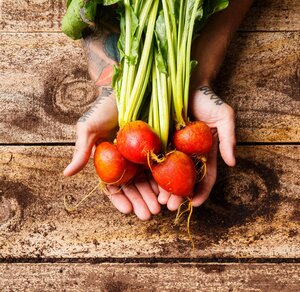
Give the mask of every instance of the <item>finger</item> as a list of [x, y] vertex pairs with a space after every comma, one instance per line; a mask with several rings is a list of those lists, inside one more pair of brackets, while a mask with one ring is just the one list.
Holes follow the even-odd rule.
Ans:
[[220, 144], [219, 145], [221, 155], [226, 164], [230, 166], [234, 166], [236, 162], [235, 159], [234, 150], [236, 142], [235, 134], [234, 113], [232, 109], [230, 107], [230, 111], [229, 114], [224, 120], [220, 121], [217, 127]]
[[123, 187], [123, 192], [132, 204], [134, 213], [135, 213], [138, 218], [143, 221], [149, 220], [151, 216], [151, 213], [141, 195], [137, 189], [133, 184], [130, 184]]
[[84, 168], [84, 166], [88, 163], [95, 140], [94, 136], [88, 134], [88, 131], [84, 128], [77, 128], [77, 139], [75, 144], [75, 148], [72, 160], [70, 164], [65, 168], [64, 173], [63, 171], [64, 176], [71, 176], [77, 173]]
[[122, 213], [127, 214], [131, 213], [133, 209], [132, 205], [129, 200], [123, 193], [120, 189], [119, 187], [113, 186], [109, 186], [107, 187], [111, 194], [109, 197], [109, 198], [112, 203], [116, 208], [116, 209]]
[[166, 205], [171, 195], [171, 194], [159, 186], [158, 185], [159, 193], [158, 198], [158, 202], [163, 205]]
[[152, 189], [157, 196], [159, 193], [159, 188], [157, 183], [152, 176], [152, 174], [151, 173], [147, 173], [147, 179]]
[[157, 200], [157, 197], [148, 181], [147, 180], [146, 176], [143, 172], [141, 175], [137, 176], [134, 182], [137, 189], [140, 193], [150, 212], [155, 215], [159, 213], [161, 209], [160, 205]]
[[170, 211], [174, 211], [177, 210], [180, 205], [183, 201], [183, 197], [175, 196], [176, 195], [171, 195], [167, 203], [167, 206]]
[[204, 203], [207, 199], [208, 198], [214, 184], [216, 180], [217, 170], [217, 162], [218, 140], [218, 135], [215, 133], [213, 136], [213, 143], [211, 151], [209, 153], [206, 166], [206, 175], [202, 181], [197, 185], [192, 202], [194, 207], [197, 207]]

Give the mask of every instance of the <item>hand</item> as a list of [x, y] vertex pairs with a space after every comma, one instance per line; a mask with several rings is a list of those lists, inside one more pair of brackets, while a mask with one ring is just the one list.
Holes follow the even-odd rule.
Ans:
[[[195, 207], [199, 206], [205, 202], [209, 195], [216, 180], [217, 170], [217, 163], [218, 141], [221, 155], [226, 164], [233, 167], [235, 164], [234, 148], [236, 144], [234, 126], [234, 112], [232, 108], [221, 100], [208, 86], [202, 86], [194, 92], [191, 96], [190, 106], [191, 114], [194, 119], [203, 121], [211, 128], [213, 136], [213, 143], [212, 148], [208, 156], [206, 168], [207, 168], [206, 176], [204, 178], [196, 187], [194, 195], [192, 200]], [[162, 204], [167, 204], [168, 209], [172, 210], [176, 210], [182, 202], [183, 198], [172, 195], [162, 189], [161, 189], [157, 200]]]
[[[95, 144], [102, 140], [111, 140], [115, 137], [118, 125], [118, 114], [115, 95], [110, 85], [113, 69], [113, 64], [117, 62], [117, 57], [114, 53], [115, 32], [110, 33], [108, 32], [96, 31], [93, 35], [89, 35], [84, 41], [84, 45], [88, 58], [88, 65], [90, 76], [100, 88], [100, 92], [99, 96], [91, 107], [79, 120], [76, 126], [76, 133], [77, 137], [72, 162], [68, 165], [64, 171], [64, 176], [71, 176], [82, 170], [88, 162]], [[140, 220], [148, 220], [152, 214], [156, 214], [160, 212], [160, 206], [157, 200], [158, 188], [156, 183], [148, 173], [142, 171], [132, 183], [122, 187], [122, 189], [110, 186], [108, 188], [112, 195], [109, 196], [114, 206], [121, 212], [127, 214], [133, 211]]]

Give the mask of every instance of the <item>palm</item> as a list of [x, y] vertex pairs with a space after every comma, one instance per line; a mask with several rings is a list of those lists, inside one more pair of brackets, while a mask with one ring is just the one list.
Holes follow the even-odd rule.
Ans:
[[106, 88], [102, 88], [100, 95], [90, 109], [81, 117], [77, 126], [78, 128], [83, 127], [89, 131], [90, 135], [94, 136], [96, 140], [103, 139], [112, 139], [116, 132], [118, 124], [118, 116], [116, 103], [114, 95], [112, 89]]
[[[191, 95], [190, 106], [190, 112], [193, 119], [205, 122], [211, 129], [213, 136], [213, 143], [212, 148], [208, 156], [206, 167], [207, 170], [206, 175], [202, 181], [197, 186], [193, 198], [193, 206], [200, 206], [208, 197], [214, 184], [216, 179], [218, 141], [219, 139], [220, 145], [219, 145], [221, 154], [225, 162], [229, 165], [233, 166], [235, 162], [233, 151], [235, 142], [234, 125], [234, 113], [231, 107], [222, 101], [208, 86], [204, 86], [195, 91]], [[163, 192], [159, 196], [159, 201], [168, 205], [168, 208], [172, 210], [176, 210], [182, 201], [181, 197], [176, 197]]]

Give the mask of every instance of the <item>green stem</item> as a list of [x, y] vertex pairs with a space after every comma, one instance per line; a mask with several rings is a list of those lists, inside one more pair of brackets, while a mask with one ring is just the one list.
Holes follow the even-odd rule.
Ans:
[[201, 0], [196, 0], [195, 2], [194, 0], [194, 5], [190, 22], [187, 39], [186, 52], [186, 56], [185, 61], [186, 59], [185, 66], [186, 64], [185, 71], [185, 75], [184, 90], [183, 94], [184, 98], [184, 117], [188, 118], [187, 117], [188, 113], [189, 91], [190, 78], [191, 72], [191, 68], [190, 64], [191, 64], [190, 60], [191, 56], [191, 48], [193, 36], [194, 26], [195, 20], [197, 13], [198, 8], [200, 4]]
[[152, 46], [153, 38], [153, 34], [157, 13], [158, 8], [159, 0], [154, 0], [154, 4], [151, 11], [148, 23], [145, 39], [143, 50], [141, 56], [141, 58], [136, 76], [132, 91], [128, 102], [130, 106], [128, 106], [124, 116], [125, 123], [126, 122], [132, 121], [132, 116], [135, 108], [139, 101], [138, 100], [144, 96], [141, 96], [142, 84], [146, 81], [145, 78], [147, 70], [147, 65], [150, 51]]
[[181, 96], [178, 96], [178, 93], [176, 89], [176, 66], [174, 49], [174, 45], [172, 41], [172, 38], [171, 23], [170, 23], [168, 7], [167, 8], [166, 0], [162, 0], [164, 16], [165, 20], [166, 27], [166, 31], [168, 47], [168, 55], [169, 69], [169, 73], [171, 77], [172, 91], [173, 102], [175, 111], [176, 119], [177, 123], [184, 125], [185, 123], [182, 117], [183, 104]]
[[[145, 4], [143, 4], [142, 10], [138, 18], [139, 18], [139, 26], [138, 26], [136, 34], [137, 42], [140, 43], [143, 31], [147, 20], [149, 16], [149, 12], [153, 3], [153, 0], [147, 0]], [[127, 74], [127, 84], [126, 97], [130, 96], [133, 89], [134, 82], [136, 78], [137, 64], [130, 64], [129, 67]], [[140, 3], [140, 1], [136, 1], [134, 9], [135, 16], [137, 13], [139, 8], [137, 3]], [[125, 111], [126, 113], [126, 109], [124, 109]], [[137, 62], [139, 61], [138, 59]]]
[[[147, 64], [147, 69], [145, 79], [146, 82], [143, 82], [142, 88], [140, 96], [142, 96], [143, 97], [146, 91], [148, 84], [147, 80], [148, 81], [150, 77], [151, 70], [153, 61], [153, 47], [152, 45], [149, 57], [149, 60]], [[131, 120], [134, 121], [138, 119], [138, 114], [139, 116], [140, 109], [143, 99], [144, 98], [139, 98], [137, 103], [134, 109], [133, 115]]]
[[177, 50], [179, 53], [182, 40], [183, 30], [184, 32], [184, 27], [183, 16], [185, 15], [186, 5], [186, 0], [180, 0], [179, 20], [178, 27], [178, 34], [177, 41], [178, 39], [177, 46]]
[[148, 122], [149, 125], [154, 129], [153, 113], [153, 101], [152, 97], [151, 97], [149, 109]]
[[161, 137], [160, 118], [160, 113], [159, 104], [158, 100], [160, 99], [159, 94], [159, 75], [157, 75], [156, 68], [156, 66], [153, 66], [152, 73], [152, 91], [153, 109], [152, 107], [153, 113], [153, 126], [154, 130], [159, 137]]
[[121, 86], [120, 98], [119, 107], [119, 122], [120, 128], [124, 123], [124, 116], [125, 106], [127, 103], [127, 92], [128, 76], [129, 64], [129, 60], [127, 59], [130, 54], [131, 44], [131, 21], [130, 8], [131, 10], [130, 4], [130, 0], [124, 0], [125, 12], [125, 20], [126, 24], [125, 27], [126, 31], [125, 34], [126, 36], [125, 41], [126, 39], [125, 48], [125, 57], [123, 71], [123, 76]]
[[160, 134], [160, 136], [164, 151], [168, 150], [167, 149], [168, 144], [169, 128], [169, 120], [170, 122], [169, 113], [168, 91], [167, 78], [166, 74], [159, 72], [159, 71], [156, 65], [156, 73], [158, 81], [157, 86], [158, 84], [159, 110]]

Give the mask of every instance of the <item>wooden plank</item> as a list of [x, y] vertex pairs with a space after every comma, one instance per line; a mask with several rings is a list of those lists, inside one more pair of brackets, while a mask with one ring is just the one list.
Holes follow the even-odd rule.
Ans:
[[[53, 0], [49, 1], [33, 0], [29, 2], [24, 0], [15, 1], [11, 0], [6, 0], [1, 2], [0, 7], [0, 30], [5, 31], [17, 31], [21, 32], [44, 31], [60, 31], [60, 23], [65, 11], [65, 0]], [[242, 27], [243, 30], [254, 31], [262, 30], [263, 31], [293, 31], [300, 30], [299, 13], [300, 15], [300, 5], [298, 0], [267, 0], [261, 1], [257, 0], [251, 9]]]
[[245, 146], [237, 148], [238, 166], [232, 169], [223, 165], [219, 168], [219, 178], [214, 191], [209, 200], [203, 207], [195, 209], [191, 226], [196, 248], [193, 253], [184, 223], [179, 227], [173, 225], [175, 214], [164, 209], [161, 213], [148, 222], [141, 222], [133, 215], [122, 215], [111, 206], [107, 196], [96, 194], [83, 203], [76, 212], [69, 214], [63, 208], [63, 196], [68, 194], [68, 200], [74, 203], [96, 185], [97, 180], [91, 163], [83, 172], [72, 178], [63, 178], [61, 172], [70, 159], [72, 151], [72, 147], [31, 147], [10, 146], [1, 148], [0, 162], [0, 258], [104, 258], [111, 257], [122, 258], [135, 257], [180, 258], [186, 257], [215, 258], [245, 258], [298, 258], [300, 253], [299, 219], [300, 185], [300, 146]]
[[300, 12], [300, 2], [297, 0], [256, 0], [248, 13], [246, 18], [241, 27], [241, 30], [254, 31], [293, 31], [300, 30], [300, 22], [299, 18]]
[[80, 116], [95, 99], [97, 95], [96, 89], [90, 80], [88, 74], [85, 56], [80, 41], [75, 42], [60, 34], [0, 34], [0, 44], [2, 57], [0, 61], [1, 72], [0, 79], [0, 112], [1, 116], [0, 135], [0, 141], [6, 143], [58, 142], [75, 140], [74, 125]]
[[[0, 122], [0, 143], [65, 142], [75, 141], [74, 125], [80, 116], [97, 95], [95, 88], [89, 80], [83, 51], [79, 42], [74, 42], [59, 34], [13, 34], [0, 34], [0, 53], [2, 57], [0, 64], [2, 71], [0, 78], [0, 113], [2, 118]], [[218, 81], [218, 91], [237, 111], [237, 133], [239, 141], [282, 142], [296, 142], [300, 140], [299, 76], [300, 38], [298, 33], [240, 33], [233, 42]]]
[[1, 278], [0, 283], [0, 291], [74, 291], [78, 292], [83, 291], [248, 291], [262, 291], [275, 292], [279, 291], [294, 292], [299, 291], [300, 279], [299, 275], [300, 269], [300, 264], [102, 264], [98, 265], [82, 264], [1, 264], [0, 274]]
[[0, 8], [0, 29], [3, 31], [18, 31], [22, 32], [39, 31], [59, 31], [62, 18], [65, 12], [65, 0], [34, 0], [30, 1], [22, 0], [16, 1], [10, 0], [1, 1]]
[[300, 39], [299, 34], [289, 33], [240, 33], [233, 41], [228, 51], [228, 55], [221, 70], [216, 83], [218, 93], [236, 110], [237, 124], [236, 122], [238, 141], [250, 142], [254, 141], [269, 142], [278, 142], [283, 141], [296, 142], [300, 141], [300, 109], [299, 105], [300, 97]]

